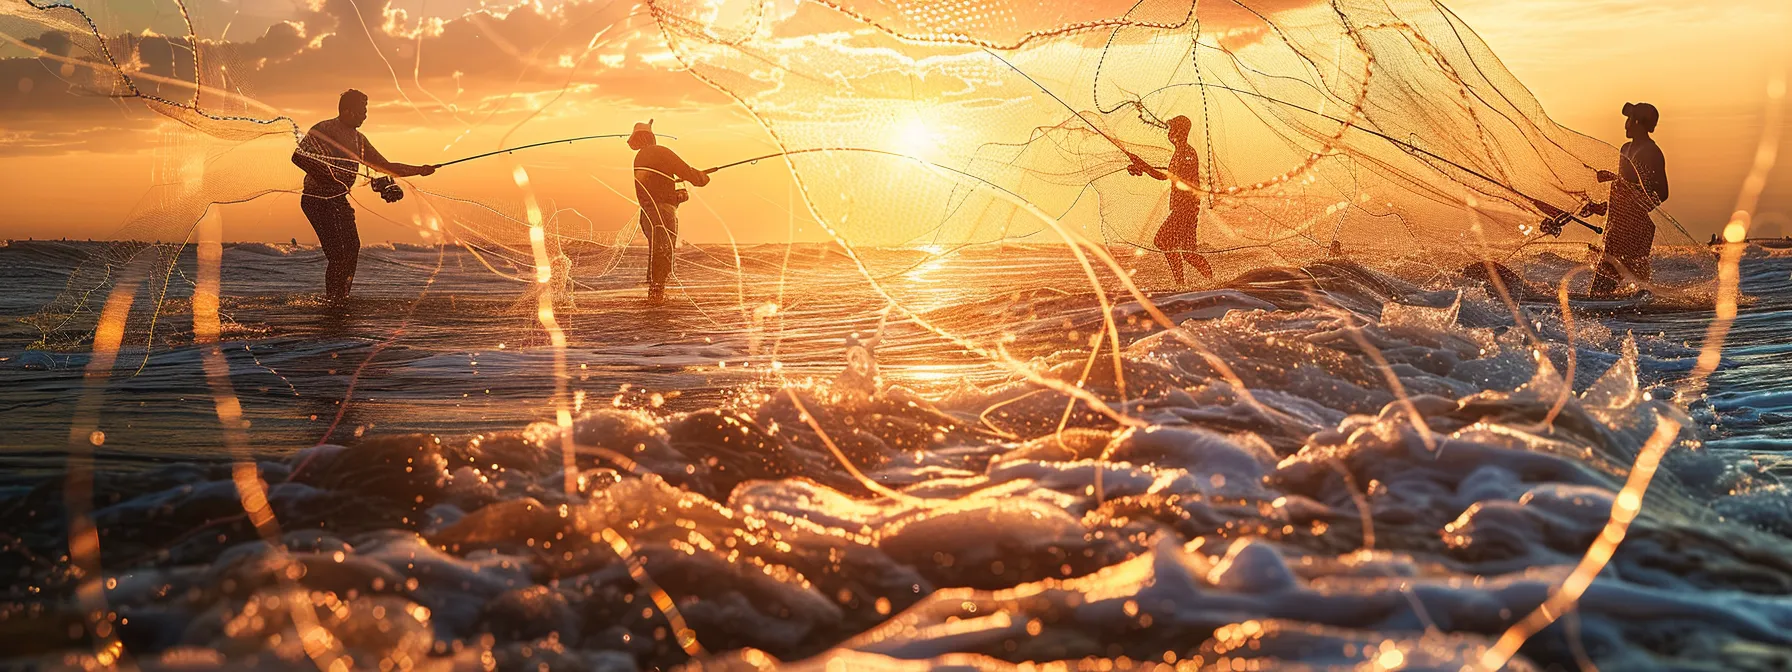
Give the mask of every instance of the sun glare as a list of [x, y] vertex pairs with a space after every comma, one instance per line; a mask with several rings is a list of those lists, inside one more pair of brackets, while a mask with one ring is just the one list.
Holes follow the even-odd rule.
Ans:
[[896, 150], [906, 155], [918, 158], [927, 158], [937, 153], [941, 137], [927, 123], [919, 119], [911, 118], [898, 125], [893, 136], [894, 145]]

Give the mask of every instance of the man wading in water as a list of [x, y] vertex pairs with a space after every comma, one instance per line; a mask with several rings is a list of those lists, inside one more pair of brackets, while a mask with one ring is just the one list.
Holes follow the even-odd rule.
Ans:
[[656, 303], [663, 301], [666, 281], [672, 270], [678, 230], [677, 206], [688, 199], [688, 193], [676, 185], [681, 180], [699, 187], [709, 184], [710, 174], [692, 167], [669, 148], [658, 145], [650, 122], [636, 123], [627, 143], [630, 148], [637, 151], [633, 163], [635, 188], [639, 209], [640, 226], [649, 243], [649, 265], [648, 270], [649, 300]]
[[[427, 176], [433, 174], [435, 166], [416, 166], [391, 162], [385, 159], [358, 130], [368, 116], [368, 97], [360, 91], [351, 89], [340, 95], [337, 117], [317, 123], [309, 131], [291, 157], [292, 162], [305, 172], [301, 209], [313, 227], [328, 262], [325, 285], [327, 298], [333, 302], [343, 301], [349, 295], [358, 258], [359, 241], [354, 208], [349, 204], [348, 194], [356, 179], [361, 165], [395, 177]], [[394, 184], [381, 190], [383, 196], [390, 202], [403, 194]]]
[[1194, 187], [1198, 184], [1198, 155], [1188, 141], [1193, 122], [1187, 116], [1176, 116], [1167, 122], [1168, 137], [1174, 149], [1167, 170], [1153, 167], [1136, 155], [1128, 154], [1132, 161], [1126, 170], [1134, 176], [1148, 175], [1158, 180], [1169, 180], [1172, 187], [1169, 198], [1169, 213], [1154, 239], [1154, 246], [1164, 253], [1176, 284], [1181, 287], [1186, 280], [1181, 264], [1186, 262], [1205, 277], [1212, 278], [1212, 271], [1206, 260], [1195, 252], [1200, 198]]
[[1590, 292], [1595, 297], [1612, 297], [1627, 275], [1645, 283], [1651, 278], [1650, 255], [1656, 228], [1649, 214], [1670, 197], [1664, 154], [1650, 136], [1659, 122], [1659, 111], [1649, 103], [1626, 103], [1621, 110], [1627, 118], [1625, 130], [1629, 140], [1620, 149], [1619, 172], [1599, 170], [1596, 178], [1601, 182], [1614, 182], [1607, 204], [1589, 203], [1582, 215], [1607, 214], [1607, 228], [1604, 235], [1604, 252], [1595, 265], [1595, 276]]

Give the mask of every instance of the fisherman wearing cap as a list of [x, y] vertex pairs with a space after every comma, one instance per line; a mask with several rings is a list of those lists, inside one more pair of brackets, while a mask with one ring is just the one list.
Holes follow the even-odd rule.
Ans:
[[1646, 283], [1650, 278], [1650, 257], [1655, 228], [1649, 214], [1669, 198], [1669, 186], [1663, 152], [1650, 136], [1658, 124], [1660, 112], [1650, 103], [1626, 103], [1621, 110], [1627, 118], [1626, 135], [1630, 140], [1621, 147], [1618, 173], [1599, 169], [1597, 176], [1598, 181], [1614, 183], [1607, 204], [1589, 203], [1582, 215], [1607, 214], [1607, 226], [1604, 236], [1604, 252], [1596, 265], [1591, 294], [1598, 296], [1613, 296], [1626, 274]]
[[[386, 160], [358, 129], [367, 120], [369, 97], [358, 90], [350, 89], [339, 96], [339, 116], [318, 123], [311, 128], [291, 157], [291, 161], [306, 173], [300, 204], [302, 211], [315, 230], [327, 262], [325, 285], [327, 298], [334, 303], [348, 298], [356, 268], [360, 244], [353, 207], [349, 204], [348, 193], [355, 182], [361, 165], [395, 177], [427, 176], [434, 173], [436, 166], [402, 164]], [[388, 203], [402, 197], [403, 190], [386, 177], [375, 181], [375, 188]]]
[[635, 186], [641, 228], [649, 243], [649, 265], [648, 270], [649, 300], [655, 302], [663, 300], [666, 280], [672, 269], [678, 229], [676, 207], [688, 198], [688, 193], [676, 185], [682, 181], [700, 187], [709, 183], [710, 175], [691, 166], [669, 148], [659, 145], [650, 121], [636, 124], [627, 142], [629, 147], [637, 151], [633, 162]]
[[1198, 179], [1199, 156], [1188, 140], [1193, 123], [1188, 117], [1179, 115], [1168, 120], [1166, 125], [1168, 138], [1174, 148], [1168, 167], [1161, 169], [1153, 166], [1137, 155], [1129, 153], [1131, 163], [1126, 170], [1134, 176], [1148, 175], [1158, 180], [1171, 182], [1168, 214], [1154, 239], [1154, 244], [1165, 256], [1176, 284], [1181, 287], [1186, 280], [1181, 264], [1185, 262], [1206, 277], [1211, 278], [1213, 274], [1207, 261], [1196, 252], [1200, 197], [1195, 190]]

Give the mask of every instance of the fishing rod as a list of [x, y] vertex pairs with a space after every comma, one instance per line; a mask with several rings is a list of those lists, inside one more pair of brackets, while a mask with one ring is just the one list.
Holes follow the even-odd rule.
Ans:
[[[1604, 234], [1604, 229], [1588, 222], [1576, 215], [1557, 208], [1527, 195], [1515, 188], [1459, 163], [1371, 128], [1367, 128], [1319, 111], [1253, 91], [1247, 91], [1224, 85], [1200, 83], [1192, 85], [1204, 88], [1214, 88], [1250, 96], [1298, 110], [1365, 132], [1390, 142], [1406, 150], [1419, 153], [1450, 165], [1494, 185], [1501, 187], [1539, 206], [1545, 206], [1558, 212], [1549, 219], [1564, 217], [1598, 234]], [[1067, 109], [1080, 120], [1130, 157], [1137, 157], [1118, 141], [1084, 117], [1083, 114], [1033, 77], [1004, 58], [986, 49], [984, 51], [1013, 70]]]
[[984, 47], [984, 52], [1002, 62], [1072, 113], [1075, 117], [1123, 152], [1132, 158], [1139, 158], [1118, 140], [1084, 117], [1082, 112], [1070, 105], [1049, 88], [1044, 85], [1006, 59]]
[[[821, 147], [782, 151], [724, 164], [704, 170], [705, 175], [724, 169], [757, 162], [763, 160], [785, 156], [808, 153], [840, 151], [847, 152], [861, 152], [887, 155], [920, 160], [916, 157], [898, 152], [868, 148], [837, 146], [833, 147]], [[921, 160], [922, 162], [937, 166], [931, 162]]]
[[1239, 89], [1227, 85], [1202, 83], [1195, 86], [1218, 89], [1241, 95], [1247, 95], [1311, 114], [1378, 137], [1409, 151], [1419, 153], [1447, 164], [1526, 199], [1538, 206], [1556, 210], [1557, 214], [1550, 218], [1563, 217], [1602, 235], [1605, 230], [1586, 221], [1579, 216], [1560, 209], [1524, 193], [1516, 188], [1438, 154], [1386, 134], [1295, 103], [1274, 98], [1261, 93]]
[[[518, 151], [534, 148], [565, 143], [571, 143], [588, 140], [610, 138], [626, 138], [633, 134], [601, 134], [546, 141], [515, 147], [487, 152], [435, 165], [434, 167], [439, 168], [501, 154], [506, 154]], [[656, 134], [656, 137], [661, 137], [676, 140], [676, 136]]]

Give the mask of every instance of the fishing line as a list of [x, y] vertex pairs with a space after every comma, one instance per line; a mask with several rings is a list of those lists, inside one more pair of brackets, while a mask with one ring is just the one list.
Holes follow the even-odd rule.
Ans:
[[[1359, 130], [1388, 141], [1405, 150], [1421, 154], [1447, 164], [1535, 203], [1542, 202], [1507, 184], [1447, 158], [1380, 132], [1298, 104], [1253, 91], [1244, 90], [1221, 84], [1203, 83], [1182, 85], [1205, 89], [1211, 88], [1249, 96], [1311, 114], [1340, 124], [1348, 128]], [[1133, 156], [1132, 152], [1110, 135], [1096, 126], [1054, 92], [1027, 73], [999, 55], [984, 49], [986, 53], [1006, 65], [1052, 99], [1070, 111], [1075, 117], [1129, 156]], [[1599, 234], [1604, 234], [1604, 229], [1588, 222], [1578, 216], [1570, 214], [1569, 219]]]
[[[606, 134], [583, 136], [546, 141], [504, 149], [496, 150], [434, 165], [438, 169], [444, 167], [501, 154], [505, 154], [528, 149], [564, 143], [568, 144], [588, 140], [610, 138], [629, 138], [633, 133], [625, 134]], [[678, 139], [676, 136], [657, 134], [655, 136], [674, 140]]]

